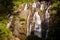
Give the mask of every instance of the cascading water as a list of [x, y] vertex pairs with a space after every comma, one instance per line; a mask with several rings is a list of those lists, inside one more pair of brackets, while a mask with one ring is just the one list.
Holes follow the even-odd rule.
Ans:
[[29, 5], [25, 4], [24, 10], [27, 10], [28, 7], [27, 6]]
[[[33, 22], [35, 23], [34, 34], [39, 37], [41, 38], [42, 36], [42, 30], [41, 26], [42, 20], [41, 20], [39, 15], [38, 12], [35, 12], [33, 18]], [[27, 24], [27, 36], [30, 35], [31, 31], [32, 24], [31, 26], [29, 23], [30, 13], [29, 15], [28, 13]], [[49, 19], [48, 18], [50, 17], [50, 13], [48, 11], [49, 7], [48, 7], [45, 14], [45, 19], [48, 19], [47, 22]], [[42, 12], [45, 8], [44, 4], [41, 4], [40, 10], [41, 8]], [[36, 4], [35, 1], [32, 5], [32, 7], [34, 10], [32, 11], [36, 10], [33, 8], [36, 8]], [[46, 32], [46, 38], [48, 34], [48, 28]]]
[[36, 9], [36, 5], [35, 1], [32, 5], [33, 10], [35, 7]]
[[46, 39], [48, 37], [49, 27], [49, 20], [50, 16], [49, 9], [51, 6], [49, 6], [46, 11], [45, 16], [45, 21], [47, 24], [46, 36]]
[[8, 22], [7, 27], [8, 29], [11, 25], [11, 23], [13, 19], [13, 15], [11, 15], [9, 19], [9, 24]]
[[27, 17], [27, 36], [30, 35], [30, 29], [29, 24], [30, 12]]
[[34, 17], [33, 15], [33, 20], [35, 24], [34, 33], [35, 35], [41, 38], [42, 37], [41, 30], [41, 20], [39, 15], [38, 12], [35, 12]]
[[44, 9], [44, 4], [41, 4], [40, 9], [41, 10], [43, 11]]

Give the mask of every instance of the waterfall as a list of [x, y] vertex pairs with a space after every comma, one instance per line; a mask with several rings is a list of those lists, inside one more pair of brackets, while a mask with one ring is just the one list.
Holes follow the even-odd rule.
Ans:
[[33, 20], [35, 23], [34, 34], [39, 37], [42, 37], [41, 30], [41, 20], [39, 15], [38, 12], [35, 12], [34, 17], [33, 15]]
[[27, 6], [29, 5], [25, 4], [24, 10], [27, 10], [28, 7]]
[[13, 19], [13, 15], [11, 15], [9, 19], [9, 24], [8, 22], [7, 27], [8, 29], [11, 25], [11, 23]]
[[49, 9], [51, 6], [49, 6], [46, 11], [45, 16], [45, 21], [47, 24], [46, 36], [46, 39], [48, 37], [49, 27], [49, 20], [50, 16]]
[[32, 5], [33, 10], [35, 7], [36, 9], [36, 5], [35, 1]]
[[50, 17], [50, 13], [49, 13], [47, 8], [45, 15], [45, 19], [48, 19]]
[[30, 31], [29, 24], [30, 13], [28, 13], [27, 20], [27, 36], [30, 35]]
[[43, 12], [44, 8], [44, 4], [41, 4], [40, 10], [42, 10]]

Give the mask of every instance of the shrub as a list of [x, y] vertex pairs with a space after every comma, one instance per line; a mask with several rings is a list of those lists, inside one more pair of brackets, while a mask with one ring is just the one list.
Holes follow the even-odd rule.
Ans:
[[10, 35], [11, 34], [10, 30], [6, 28], [3, 24], [0, 24], [0, 40], [4, 40], [4, 38], [8, 38]]

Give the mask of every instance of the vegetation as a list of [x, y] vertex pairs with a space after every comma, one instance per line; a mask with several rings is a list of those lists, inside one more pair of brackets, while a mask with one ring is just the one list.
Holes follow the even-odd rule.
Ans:
[[2, 40], [6, 39], [10, 36], [11, 32], [11, 31], [1, 24], [0, 25], [0, 40]]
[[8, 23], [8, 19], [4, 17], [7, 17], [1, 14], [0, 17], [0, 40], [2, 40], [6, 39], [10, 36], [11, 32], [10, 30], [6, 28], [6, 24]]

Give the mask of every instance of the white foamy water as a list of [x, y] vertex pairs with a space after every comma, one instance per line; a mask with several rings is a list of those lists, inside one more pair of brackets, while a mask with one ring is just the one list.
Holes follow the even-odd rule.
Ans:
[[50, 16], [49, 9], [49, 8], [52, 6], [49, 6], [46, 11], [45, 15], [45, 19], [46, 19], [48, 23], [49, 21]]
[[11, 25], [12, 19], [13, 19], [13, 15], [11, 15], [9, 19], [9, 24], [8, 22], [7, 27], [8, 29]]
[[30, 29], [29, 24], [30, 12], [27, 17], [27, 36], [30, 35]]
[[42, 37], [41, 30], [41, 20], [39, 15], [38, 12], [35, 12], [33, 19], [33, 20], [35, 23], [34, 34], [39, 37]]
[[24, 10], [27, 10], [28, 6], [29, 5], [25, 4]]
[[43, 11], [44, 9], [44, 4], [41, 4], [40, 9], [41, 10]]
[[35, 2], [32, 4], [32, 8], [36, 8], [36, 3]]
[[46, 31], [46, 39], [48, 37], [49, 27], [49, 20], [50, 16], [49, 9], [51, 6], [49, 6], [46, 11], [45, 16], [45, 22], [47, 22], [47, 27], [48, 29]]

